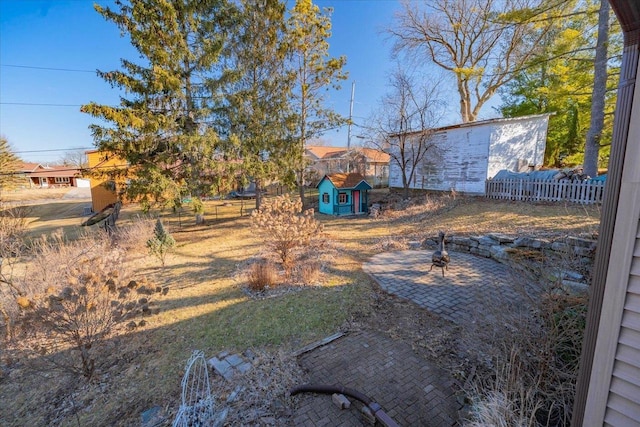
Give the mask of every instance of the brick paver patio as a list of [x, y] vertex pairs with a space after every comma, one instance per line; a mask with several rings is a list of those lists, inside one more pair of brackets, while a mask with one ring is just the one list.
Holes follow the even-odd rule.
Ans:
[[[300, 356], [299, 363], [308, 372], [311, 382], [328, 385], [337, 384], [360, 391], [379, 403], [385, 411], [401, 426], [425, 426], [434, 427], [458, 425], [458, 403], [452, 392], [453, 379], [430, 362], [419, 358], [408, 344], [372, 331], [363, 331], [345, 336]], [[503, 305], [513, 304], [522, 305], [523, 294], [517, 291], [517, 279], [509, 268], [493, 260], [450, 251], [451, 262], [444, 278], [439, 267], [430, 271], [432, 251], [409, 250], [377, 254], [362, 267], [386, 292], [412, 301], [424, 308], [460, 325], [470, 322], [477, 316], [489, 316]], [[307, 427], [326, 426], [359, 426], [372, 424], [360, 412], [355, 404], [348, 410], [342, 410], [332, 403], [331, 396], [306, 394], [294, 417], [294, 425]]]
[[[381, 405], [384, 411], [401, 426], [425, 426], [442, 427], [455, 425], [458, 407], [452, 388], [452, 380], [447, 374], [414, 354], [410, 346], [374, 332], [366, 331], [345, 336], [300, 357], [298, 362], [309, 374], [311, 383], [329, 385], [339, 384], [360, 391]], [[353, 398], [350, 410], [342, 410], [333, 404], [330, 395], [305, 394], [294, 418], [294, 426], [354, 426], [371, 425], [359, 410], [361, 406]]]
[[373, 256], [369, 262], [363, 265], [363, 270], [372, 276], [385, 292], [410, 300], [434, 313], [459, 324], [472, 320], [478, 313], [485, 315], [493, 310], [484, 310], [488, 307], [494, 309], [501, 304], [522, 304], [523, 295], [514, 284], [517, 279], [508, 267], [493, 260], [464, 253], [450, 252], [451, 262], [443, 278], [441, 269], [435, 267], [430, 272], [432, 251], [408, 250], [404, 251], [383, 253]]

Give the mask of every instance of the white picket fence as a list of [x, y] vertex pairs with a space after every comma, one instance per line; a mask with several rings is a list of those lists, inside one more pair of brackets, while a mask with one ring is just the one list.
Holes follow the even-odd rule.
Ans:
[[503, 199], [521, 201], [559, 201], [586, 204], [598, 204], [602, 203], [604, 188], [604, 181], [578, 181], [574, 182], [566, 181], [551, 181], [507, 179], [505, 180], [487, 180], [485, 186], [485, 197], [493, 199]]

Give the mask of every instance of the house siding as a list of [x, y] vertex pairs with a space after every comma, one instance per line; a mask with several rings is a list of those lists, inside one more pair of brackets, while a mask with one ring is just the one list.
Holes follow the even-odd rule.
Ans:
[[[587, 427], [604, 425], [617, 427], [640, 426], [640, 170], [637, 166], [640, 162], [640, 122], [632, 120], [629, 125], [626, 150], [624, 157], [611, 246], [607, 258], [611, 260], [608, 266], [594, 352], [582, 425]], [[631, 116], [639, 117], [640, 109], [640, 86], [636, 85]]]
[[636, 232], [636, 238], [626, 294], [622, 314], [622, 318], [613, 367], [606, 410], [604, 418], [604, 425], [617, 426], [640, 426], [640, 360], [638, 356], [640, 352], [640, 218]]

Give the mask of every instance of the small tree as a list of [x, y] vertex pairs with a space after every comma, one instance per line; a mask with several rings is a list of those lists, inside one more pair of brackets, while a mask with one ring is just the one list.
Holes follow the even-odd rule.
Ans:
[[406, 71], [399, 67], [391, 76], [390, 81], [391, 91], [380, 100], [380, 107], [369, 119], [368, 131], [372, 147], [387, 152], [390, 156], [391, 167], [397, 167], [402, 180], [403, 194], [404, 199], [409, 198], [409, 186], [415, 175], [423, 164], [428, 154], [433, 156], [435, 160], [439, 159], [444, 149], [433, 136], [433, 129], [440, 120], [443, 112], [442, 104], [439, 98], [439, 84], [418, 85]]
[[154, 236], [147, 241], [147, 246], [151, 254], [155, 256], [160, 260], [163, 267], [165, 266], [165, 259], [167, 254], [175, 245], [175, 240], [165, 229], [160, 219], [157, 219], [154, 231]]
[[279, 196], [269, 203], [265, 203], [260, 209], [252, 212], [253, 225], [263, 237], [268, 248], [274, 251], [278, 256], [285, 270], [290, 271], [295, 264], [297, 251], [310, 243], [312, 239], [318, 238], [322, 234], [323, 226], [313, 217], [313, 209], [302, 211], [302, 204], [301, 200], [293, 201], [284, 196]]

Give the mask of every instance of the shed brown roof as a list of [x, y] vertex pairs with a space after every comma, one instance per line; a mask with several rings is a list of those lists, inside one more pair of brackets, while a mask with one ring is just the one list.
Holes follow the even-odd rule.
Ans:
[[352, 188], [357, 186], [361, 181], [365, 181], [365, 177], [359, 173], [335, 173], [326, 175], [329, 180], [333, 183], [336, 188]]

